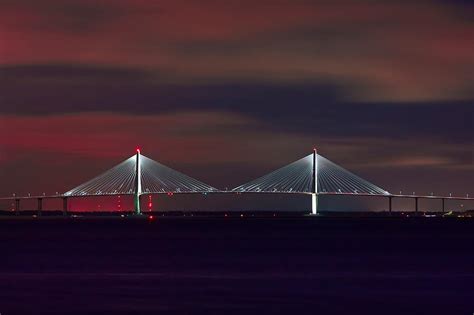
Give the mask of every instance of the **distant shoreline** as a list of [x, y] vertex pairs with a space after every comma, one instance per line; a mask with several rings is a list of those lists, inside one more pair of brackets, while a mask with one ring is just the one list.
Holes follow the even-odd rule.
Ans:
[[353, 211], [349, 212], [339, 211], [322, 211], [316, 216], [310, 214], [306, 211], [252, 211], [248, 210], [236, 211], [158, 211], [146, 212], [141, 215], [136, 215], [131, 211], [107, 211], [69, 212], [65, 215], [62, 211], [54, 210], [44, 210], [40, 213], [36, 210], [23, 210], [18, 214], [12, 211], [0, 210], [0, 219], [29, 218], [52, 218], [62, 219], [69, 218], [131, 218], [142, 219], [155, 218], [191, 218], [193, 217], [200, 218], [300, 218], [304, 217], [311, 218], [446, 218], [451, 217], [470, 218], [474, 218], [474, 210], [454, 211], [443, 212], [439, 211], [422, 211], [418, 212], [410, 211], [395, 211], [391, 212], [385, 211]]

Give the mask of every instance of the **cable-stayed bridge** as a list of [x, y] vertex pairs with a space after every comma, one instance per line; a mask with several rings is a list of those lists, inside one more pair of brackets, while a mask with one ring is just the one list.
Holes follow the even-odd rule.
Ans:
[[307, 156], [250, 182], [234, 188], [233, 191], [238, 192], [299, 193], [307, 193], [312, 195], [312, 214], [317, 214], [317, 198], [318, 194], [342, 193], [348, 194], [381, 195], [385, 196], [390, 194], [381, 188], [363, 179], [332, 162], [320, 155], [314, 150], [313, 154]]
[[68, 206], [68, 198], [81, 197], [121, 195], [134, 195], [134, 210], [136, 214], [141, 214], [140, 203], [140, 196], [148, 194], [190, 194], [197, 193], [201, 194], [216, 193], [267, 193], [290, 194], [306, 194], [311, 195], [312, 203], [311, 214], [318, 214], [318, 195], [339, 195], [387, 197], [389, 201], [389, 212], [392, 212], [392, 198], [413, 198], [415, 202], [415, 211], [418, 212], [418, 199], [440, 199], [442, 203], [442, 210], [445, 211], [445, 200], [474, 200], [472, 197], [433, 196], [392, 194], [385, 190], [334, 163], [317, 153], [315, 148], [311, 154], [261, 177], [239, 186], [229, 191], [220, 190], [168, 167], [145, 156], [143, 156], [138, 148], [135, 154], [117, 165], [94, 178], [62, 194], [50, 196], [6, 197], [0, 199], [7, 200], [15, 200], [15, 209], [18, 214], [20, 207], [20, 201], [24, 199], [37, 199], [39, 213], [42, 209], [42, 201], [46, 198], [63, 198], [63, 212], [67, 214]]
[[139, 199], [141, 194], [182, 193], [203, 193], [218, 192], [218, 189], [204, 183], [170, 168], [145, 156], [137, 148], [137, 153], [111, 169], [63, 194], [66, 197], [91, 196], [106, 195], [119, 195], [134, 194], [135, 213], [139, 214], [141, 212]]

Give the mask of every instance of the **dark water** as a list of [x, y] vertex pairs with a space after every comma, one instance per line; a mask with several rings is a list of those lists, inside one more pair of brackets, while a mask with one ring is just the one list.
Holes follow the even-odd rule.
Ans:
[[21, 314], [307, 314], [473, 314], [474, 307], [474, 221], [458, 219], [342, 218], [159, 218], [152, 221], [136, 219], [4, 219], [0, 219], [0, 311], [2, 315]]

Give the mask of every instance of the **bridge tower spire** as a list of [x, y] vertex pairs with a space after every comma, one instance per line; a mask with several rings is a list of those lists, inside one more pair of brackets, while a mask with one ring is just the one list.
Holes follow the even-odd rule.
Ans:
[[140, 148], [136, 148], [136, 164], [135, 183], [134, 202], [134, 206], [135, 214], [139, 215], [141, 214], [140, 203], [140, 195], [142, 194], [141, 185], [141, 166], [140, 159], [141, 161], [140, 154]]
[[317, 149], [313, 147], [313, 153], [312, 174], [312, 188], [311, 192], [312, 200], [312, 210], [311, 214], [314, 215], [318, 214], [317, 213], [318, 199], [318, 189], [317, 184], [318, 186], [317, 176], [317, 172], [318, 168], [317, 163], [318, 163], [317, 154]]

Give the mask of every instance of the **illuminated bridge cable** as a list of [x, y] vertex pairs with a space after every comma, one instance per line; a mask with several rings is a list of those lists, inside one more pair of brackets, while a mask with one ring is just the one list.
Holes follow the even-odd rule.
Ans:
[[168, 192], [210, 192], [217, 191], [217, 189], [200, 181], [186, 175], [157, 162], [142, 155], [141, 157], [142, 187], [143, 192], [167, 193]]
[[[218, 191], [213, 187], [172, 169], [149, 158], [140, 154], [140, 167], [141, 193], [204, 193]], [[111, 169], [65, 193], [64, 196], [81, 196], [104, 195], [135, 194], [136, 164], [136, 154]]]
[[70, 190], [63, 195], [68, 196], [102, 195], [117, 194], [133, 194], [135, 174], [135, 156], [132, 156], [111, 169], [88, 181]]
[[[233, 189], [233, 191], [240, 192], [255, 192], [312, 193], [313, 153], [288, 165], [278, 169], [268, 174]], [[316, 165], [317, 193], [339, 193], [362, 194], [387, 195], [388, 192], [343, 168], [320, 155], [316, 153]]]

